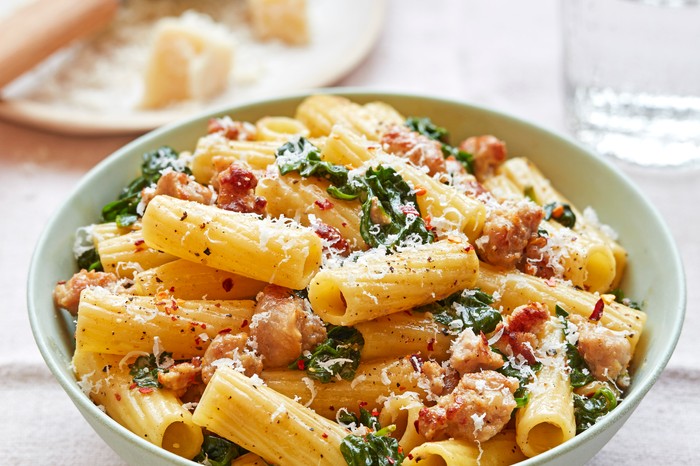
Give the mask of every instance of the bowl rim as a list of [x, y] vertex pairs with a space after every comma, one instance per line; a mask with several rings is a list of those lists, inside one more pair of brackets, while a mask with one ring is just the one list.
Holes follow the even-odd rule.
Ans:
[[298, 101], [312, 94], [327, 94], [343, 96], [349, 98], [368, 98], [380, 100], [384, 97], [392, 99], [414, 99], [435, 102], [439, 104], [456, 106], [523, 126], [528, 131], [544, 134], [562, 144], [584, 153], [597, 168], [611, 172], [614, 177], [646, 204], [649, 213], [668, 242], [670, 256], [669, 261], [678, 277], [674, 291], [678, 298], [671, 332], [662, 348], [660, 363], [652, 369], [644, 380], [636, 384], [617, 407], [588, 430], [546, 452], [518, 463], [524, 466], [544, 464], [568, 453], [589, 440], [601, 435], [606, 429], [631, 413], [658, 379], [666, 367], [678, 342], [685, 317], [687, 302], [686, 277], [680, 253], [670, 229], [657, 209], [635, 183], [609, 160], [604, 158], [570, 137], [541, 124], [535, 124], [509, 113], [474, 104], [460, 99], [421, 93], [392, 91], [378, 88], [344, 87], [332, 87], [281, 94], [268, 98], [252, 99], [232, 105], [223, 105], [202, 111], [146, 133], [119, 148], [106, 157], [84, 174], [51, 216], [40, 235], [31, 258], [28, 274], [26, 295], [30, 325], [37, 347], [50, 370], [61, 386], [84, 416], [91, 415], [93, 420], [104, 425], [122, 438], [174, 464], [186, 465], [195, 463], [154, 445], [125, 428], [99, 409], [79, 388], [74, 377], [70, 378], [60, 371], [64, 364], [49, 346], [39, 322], [40, 313], [35, 296], [45, 290], [36, 289], [33, 284], [41, 264], [40, 252], [47, 247], [51, 232], [61, 220], [60, 214], [69, 200], [75, 198], [93, 178], [103, 176], [103, 171], [122, 157], [154, 139], [167, 136], [188, 126], [218, 115], [244, 111], [263, 105], [279, 105], [287, 102]]

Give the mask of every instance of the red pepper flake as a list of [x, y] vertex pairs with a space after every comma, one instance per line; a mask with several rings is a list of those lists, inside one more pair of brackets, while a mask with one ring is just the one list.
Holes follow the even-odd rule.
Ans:
[[134, 242], [135, 247], [140, 245], [145, 244], [145, 240], [143, 239], [139, 239]]
[[174, 321], [175, 321], [179, 318], [176, 316], [171, 316], [171, 320]]
[[298, 370], [302, 371], [305, 370], [305, 364], [304, 360], [300, 359], [297, 362], [297, 366]]
[[144, 394], [148, 394], [153, 392], [153, 388], [147, 387], [140, 387], [139, 390], [140, 393]]
[[201, 339], [198, 335], [196, 338], [195, 336], [195, 343], [197, 346], [201, 345], [202, 340]]
[[371, 415], [375, 417], [378, 416], [379, 416], [379, 412], [375, 407], [373, 410], [372, 408]]
[[115, 398], [117, 401], [121, 401], [121, 395], [119, 393], [115, 393]]
[[172, 286], [169, 288], [169, 292], [172, 293], [176, 292], [175, 291], [175, 287], [173, 286]]
[[244, 319], [241, 324], [240, 327], [240, 328], [244, 328], [248, 326], [249, 323], [247, 319]]
[[604, 310], [605, 304], [602, 298], [600, 298], [596, 303], [593, 311], [589, 318], [589, 320], [598, 322], [601, 318]]
[[133, 389], [137, 387], [137, 384], [136, 383], [132, 383], [129, 388], [129, 389]]
[[427, 346], [428, 351], [434, 351], [434, 345], [436, 341], [434, 338], [432, 338], [428, 341]]
[[324, 432], [321, 436], [322, 436], [322, 438], [326, 439], [328, 438], [328, 434]]
[[467, 253], [471, 252], [474, 248], [471, 244], [468, 244], [464, 249]]
[[322, 210], [328, 210], [334, 207], [334, 204], [327, 199], [322, 199], [324, 200], [316, 200], [314, 203]]
[[406, 391], [407, 389], [407, 387], [403, 386], [399, 386], [398, 388], [400, 392]]
[[556, 280], [552, 278], [549, 278], [543, 281], [549, 286], [552, 287], [556, 287], [557, 285]]
[[228, 292], [233, 288], [233, 281], [231, 277], [227, 278], [222, 282], [222, 286], [225, 291]]
[[397, 452], [400, 454], [404, 453], [403, 452], [403, 448], [399, 445], [397, 449]]
[[407, 205], [403, 205], [399, 207], [399, 210], [406, 215], [413, 215], [411, 216], [419, 217], [420, 215], [415, 206], [408, 204]]
[[224, 328], [217, 333], [222, 334], [226, 334], [231, 332], [233, 330], [230, 328]]
[[407, 456], [407, 457], [409, 460], [413, 460], [414, 457], [410, 452]]
[[552, 217], [556, 219], [560, 218], [564, 213], [564, 207], [562, 204], [558, 204], [552, 211]]
[[414, 192], [416, 196], [421, 196], [426, 194], [427, 192], [427, 191], [424, 187], [420, 186], [416, 186], [418, 187], [415, 187]]
[[364, 401], [360, 401], [359, 404], [360, 407], [364, 407], [368, 405], [368, 402]]
[[388, 456], [386, 456], [387, 461], [392, 465], [395, 464], [395, 460], [392, 458]]

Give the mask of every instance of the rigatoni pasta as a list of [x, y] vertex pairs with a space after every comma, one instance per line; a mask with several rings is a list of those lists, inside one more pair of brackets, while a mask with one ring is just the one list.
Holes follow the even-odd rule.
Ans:
[[[94, 225], [81, 229], [76, 256], [81, 270], [55, 287], [55, 303], [76, 315], [76, 350], [73, 361], [77, 384], [116, 421], [150, 442], [201, 464], [336, 464], [508, 465], [557, 447], [596, 422], [620, 402], [631, 377], [630, 361], [644, 328], [645, 314], [616, 291], [626, 259], [623, 247], [567, 201], [529, 160], [505, 157], [505, 144], [492, 135], [473, 135], [453, 147], [446, 129], [421, 116], [406, 117], [382, 101], [360, 104], [339, 96], [319, 95], [303, 100], [294, 115], [270, 115], [247, 123], [225, 117], [212, 120], [191, 154], [164, 147], [145, 154], [141, 174]], [[573, 238], [563, 254], [565, 238]]]

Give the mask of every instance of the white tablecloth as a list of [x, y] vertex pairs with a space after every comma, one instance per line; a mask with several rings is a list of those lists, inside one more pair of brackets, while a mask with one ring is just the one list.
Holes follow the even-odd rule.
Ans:
[[[48, 371], [34, 343], [26, 313], [25, 284], [30, 257], [36, 241], [47, 220], [77, 182], [94, 164], [132, 138], [128, 137], [86, 138], [61, 136], [0, 122], [0, 294], [3, 306], [0, 339], [0, 384], [4, 413], [0, 418], [0, 464], [119, 465], [124, 463], [89, 427]], [[337, 84], [430, 94], [468, 101], [519, 116], [556, 131], [565, 132], [561, 78], [558, 3], [554, 0], [532, 2], [459, 0], [427, 2], [418, 0], [389, 0], [385, 27], [374, 50], [359, 67]], [[591, 465], [700, 464], [700, 402], [700, 361], [695, 347], [700, 330], [700, 287], [692, 285], [700, 282], [700, 220], [697, 208], [700, 197], [700, 172], [654, 171], [621, 166], [661, 212], [675, 237], [684, 259], [689, 286], [687, 316], [682, 337], [666, 371], [619, 433], [593, 460]]]

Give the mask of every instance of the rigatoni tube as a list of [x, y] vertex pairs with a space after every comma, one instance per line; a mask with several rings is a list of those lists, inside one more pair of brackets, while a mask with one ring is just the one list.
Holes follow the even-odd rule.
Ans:
[[312, 308], [322, 319], [335, 325], [348, 325], [407, 310], [442, 299], [460, 290], [472, 287], [475, 283], [479, 268], [478, 260], [473, 247], [465, 242], [454, 242], [445, 240], [408, 249], [389, 255], [379, 253], [368, 255], [357, 261], [335, 269], [324, 269], [313, 278], [309, 287], [309, 298]]
[[293, 223], [261, 218], [255, 215], [228, 211], [215, 207], [161, 195], [155, 197], [148, 205], [143, 217], [143, 236], [149, 246], [188, 260], [255, 279], [295, 289], [304, 289], [320, 267], [322, 256], [322, 241], [312, 230]]
[[268, 462], [281, 465], [306, 465], [334, 466], [345, 463], [339, 447], [347, 432], [337, 424], [320, 416], [313, 411], [263, 385], [259, 378], [255, 381], [229, 367], [221, 367], [216, 372], [207, 387], [193, 415], [194, 422], [260, 456]]

